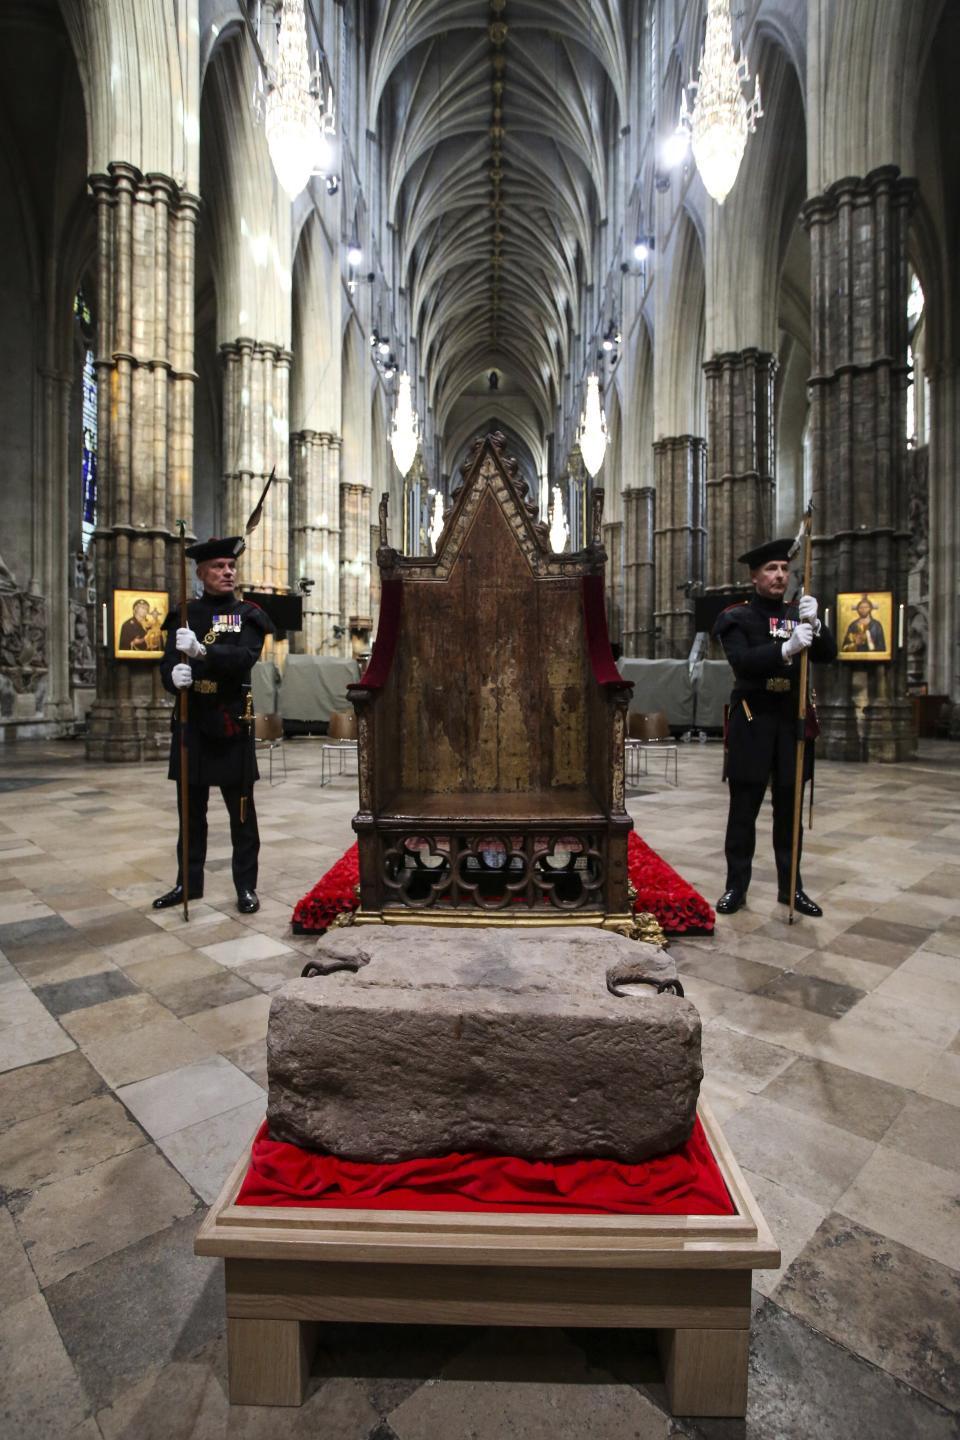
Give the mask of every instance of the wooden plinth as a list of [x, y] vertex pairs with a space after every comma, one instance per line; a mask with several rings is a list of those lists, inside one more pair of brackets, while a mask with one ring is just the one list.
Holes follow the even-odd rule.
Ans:
[[240, 1404], [298, 1405], [303, 1398], [319, 1321], [358, 1321], [429, 1324], [649, 1328], [657, 1330], [670, 1408], [677, 1415], [743, 1416], [746, 1407], [752, 1270], [779, 1267], [780, 1253], [713, 1116], [702, 1101], [699, 1114], [737, 1212], [734, 1216], [602, 1216], [454, 1213], [236, 1206], [235, 1199], [249, 1163], [249, 1149], [241, 1157], [196, 1236], [196, 1254], [224, 1257], [231, 1402]]

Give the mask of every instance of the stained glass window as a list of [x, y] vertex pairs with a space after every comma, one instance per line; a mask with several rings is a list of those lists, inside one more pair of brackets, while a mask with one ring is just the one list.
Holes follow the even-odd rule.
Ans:
[[97, 524], [97, 456], [98, 450], [96, 373], [94, 364], [92, 315], [83, 291], [79, 290], [75, 298], [74, 311], [84, 343], [81, 402], [82, 441], [81, 446], [81, 508], [82, 542], [84, 552], [89, 548]]

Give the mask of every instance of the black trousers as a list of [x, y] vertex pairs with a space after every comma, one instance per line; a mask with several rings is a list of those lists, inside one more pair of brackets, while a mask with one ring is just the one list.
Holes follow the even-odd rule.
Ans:
[[[256, 889], [258, 876], [259, 836], [253, 794], [249, 795], [244, 821], [240, 821], [240, 802], [242, 786], [220, 786], [221, 791], [230, 819], [233, 879], [237, 892]], [[189, 788], [188, 860], [189, 870], [188, 898], [199, 898], [203, 893], [208, 830], [207, 811], [211, 787], [191, 784]], [[177, 884], [183, 884], [182, 847], [178, 837], [177, 852], [178, 869]]]
[[[756, 839], [756, 823], [768, 784], [730, 783], [729, 811], [725, 842], [727, 869], [726, 888], [746, 893], [750, 883]], [[794, 787], [771, 784], [770, 789], [773, 813], [773, 846], [777, 872], [778, 890], [781, 895], [789, 895], [792, 837]], [[797, 888], [802, 886], [798, 857]], [[802, 849], [802, 823], [800, 829], [800, 849]]]

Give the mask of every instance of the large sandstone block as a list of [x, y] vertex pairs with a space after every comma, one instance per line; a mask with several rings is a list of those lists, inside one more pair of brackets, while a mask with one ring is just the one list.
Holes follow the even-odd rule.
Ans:
[[691, 1133], [702, 1074], [700, 1017], [691, 1002], [642, 984], [618, 997], [607, 988], [608, 970], [619, 988], [641, 972], [662, 980], [676, 979], [673, 964], [661, 951], [587, 926], [538, 930], [365, 926], [333, 932], [318, 942], [317, 963], [343, 970], [289, 983], [273, 996], [268, 1029], [269, 1127], [274, 1138], [361, 1161], [382, 1162], [467, 1150], [507, 1153], [527, 1158], [610, 1157], [634, 1163], [683, 1143]]

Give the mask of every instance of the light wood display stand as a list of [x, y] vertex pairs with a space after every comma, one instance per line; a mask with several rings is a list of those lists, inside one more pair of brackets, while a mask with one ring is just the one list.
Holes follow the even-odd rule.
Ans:
[[230, 1402], [249, 1405], [301, 1405], [319, 1326], [324, 1321], [474, 1325], [640, 1328], [656, 1329], [670, 1408], [675, 1415], [743, 1416], [746, 1410], [752, 1270], [778, 1268], [781, 1256], [714, 1117], [702, 1101], [699, 1115], [737, 1212], [734, 1216], [604, 1216], [238, 1206], [234, 1203], [249, 1164], [249, 1150], [241, 1157], [197, 1234], [195, 1253], [225, 1258]]

